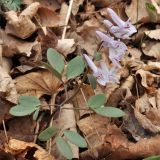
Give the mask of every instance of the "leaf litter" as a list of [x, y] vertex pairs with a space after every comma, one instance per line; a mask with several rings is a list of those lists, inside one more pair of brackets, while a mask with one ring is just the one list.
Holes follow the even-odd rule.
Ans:
[[[121, 160], [130, 159], [142, 159], [153, 156], [160, 155], [160, 150], [158, 146], [160, 145], [160, 91], [159, 87], [160, 83], [160, 44], [159, 40], [160, 34], [159, 24], [160, 20], [159, 11], [160, 5], [160, 1], [148, 0], [113, 1], [103, 0], [72, 0], [68, 1], [52, 0], [14, 0], [14, 4], [8, 1], [4, 4], [3, 0], [0, 4], [1, 8], [0, 15], [2, 19], [0, 33], [0, 96], [1, 113], [0, 116], [1, 121], [0, 134], [0, 157], [5, 157], [23, 159], [49, 160], [54, 159], [61, 160], [66, 159], [64, 151], [58, 148], [56, 144], [58, 138], [59, 146], [66, 144], [66, 150], [70, 151], [66, 156], [84, 160], [101, 159]], [[90, 82], [87, 78], [87, 74], [91, 75], [93, 70], [97, 79], [101, 76], [97, 70], [101, 68], [101, 60], [110, 69], [116, 64], [112, 56], [115, 52], [113, 43], [121, 45], [123, 41], [128, 49], [122, 48], [117, 50], [125, 52], [124, 56], [116, 59], [120, 67], [117, 72], [115, 71], [118, 83], [112, 83], [114, 79], [107, 81], [102, 85], [97, 83], [95, 88], [90, 84], [94, 78], [93, 76]], [[41, 101], [41, 105], [38, 111], [26, 116], [18, 117], [11, 115], [9, 111], [12, 107], [17, 105], [19, 98], [24, 95], [29, 96], [34, 96]], [[120, 118], [111, 118], [99, 115], [88, 105], [89, 98], [103, 94], [106, 100], [101, 105], [99, 109], [113, 107], [123, 110], [124, 116]], [[54, 59], [53, 66], [46, 65], [47, 59], [47, 51], [50, 47], [55, 50], [61, 55], [63, 66], [61, 69], [61, 75], [54, 70], [59, 59]], [[66, 137], [64, 133], [68, 133], [70, 131], [77, 133], [86, 139], [88, 147], [81, 149]], [[45, 141], [41, 141], [37, 138], [40, 133], [48, 127], [55, 127], [57, 132], [51, 137]], [[132, 23], [137, 31], [133, 36], [125, 34]], [[99, 37], [106, 41], [102, 36], [111, 33], [106, 44], [111, 44], [105, 48], [104, 42], [101, 42]], [[87, 63], [83, 57], [86, 55], [91, 58], [89, 67], [87, 69]], [[123, 21], [119, 20], [109, 8], [111, 8]], [[74, 60], [78, 56], [76, 62], [68, 67], [68, 64]], [[95, 59], [100, 55], [100, 62]], [[128, 40], [123, 40], [126, 35]], [[118, 36], [114, 40], [113, 36]], [[107, 70], [103, 70], [102, 75]], [[27, 107], [31, 107], [29, 102]], [[124, 35], [120, 32], [124, 31]], [[112, 112], [116, 113], [116, 109]], [[35, 118], [33, 121], [33, 114]]]

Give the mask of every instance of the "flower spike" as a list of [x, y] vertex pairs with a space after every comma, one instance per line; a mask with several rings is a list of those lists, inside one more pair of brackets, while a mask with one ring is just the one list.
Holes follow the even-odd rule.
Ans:
[[[89, 55], [83, 54], [86, 61], [88, 65], [92, 70], [93, 71], [93, 75], [97, 78], [97, 82], [101, 85], [104, 86], [108, 83], [110, 82], [113, 83], [118, 83], [118, 80], [116, 76], [116, 72], [112, 72], [114, 71], [108, 69], [104, 61], [101, 61], [100, 64], [101, 67], [99, 69], [88, 56]], [[115, 78], [110, 78], [113, 77]]]
[[114, 26], [110, 21], [106, 20], [104, 20], [104, 24], [105, 24], [108, 29], [109, 27], [109, 31], [113, 34], [118, 38], [125, 39], [130, 39], [130, 37], [133, 33], [137, 32], [136, 28], [131, 23], [129, 18], [126, 22], [121, 19], [111, 8], [108, 8], [107, 11], [111, 17], [113, 21], [117, 26]]

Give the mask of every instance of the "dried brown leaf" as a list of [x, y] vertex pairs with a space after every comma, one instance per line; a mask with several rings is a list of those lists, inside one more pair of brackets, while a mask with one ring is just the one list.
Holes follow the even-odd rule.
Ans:
[[31, 143], [23, 142], [25, 141], [20, 141], [15, 139], [11, 139], [7, 145], [6, 143], [5, 150], [5, 151], [10, 153], [14, 155], [20, 155], [20, 153], [23, 157], [24, 159], [26, 154], [27, 156], [27, 152], [28, 153], [30, 149], [35, 148], [36, 150], [32, 157], [33, 158], [37, 159], [38, 160], [54, 160], [56, 159], [52, 156], [46, 151], [36, 144], [29, 142]]
[[7, 57], [11, 57], [17, 54], [23, 54], [27, 56], [30, 56], [31, 55], [31, 51], [33, 47], [33, 46], [37, 44], [37, 41], [33, 42], [25, 42], [21, 40], [15, 38], [6, 34], [3, 30], [0, 30], [1, 39], [3, 43], [2, 44], [3, 50], [2, 55], [3, 53], [3, 56]]
[[72, 53], [75, 49], [75, 43], [74, 39], [61, 39], [57, 41], [59, 42], [58, 43], [56, 49], [65, 56], [66, 56], [70, 53]]
[[31, 20], [32, 17], [36, 14], [39, 7], [39, 3], [38, 2], [34, 2], [36, 3], [33, 3], [29, 6], [18, 16], [16, 12], [12, 11], [7, 12], [6, 15], [7, 22], [5, 30], [7, 34], [10, 34], [18, 37], [23, 39], [27, 38], [33, 33], [36, 31], [36, 26]]
[[152, 39], [159, 40], [160, 40], [160, 29], [155, 29], [157, 30], [153, 30], [145, 31], [145, 34]]
[[[149, 4], [149, 0], [145, 0], [144, 2], [144, 0], [140, 0], [138, 1], [132, 0], [130, 5], [127, 6], [125, 10], [126, 13], [129, 18], [131, 18], [131, 22], [133, 23], [140, 22], [140, 21], [144, 23], [147, 22], [149, 22], [149, 15], [146, 8], [146, 3], [148, 2]], [[135, 12], [133, 15], [133, 11]], [[138, 6], [138, 10], [137, 7], [137, 5]], [[138, 5], [137, 4], [138, 2]], [[138, 14], [137, 12], [138, 11]]]
[[9, 101], [13, 103], [17, 103], [18, 97], [17, 91], [16, 88], [15, 83], [10, 76], [5, 70], [4, 68], [0, 67], [0, 92], [4, 94], [5, 94], [5, 98]]
[[115, 160], [134, 159], [138, 159], [139, 157], [144, 158], [155, 155], [159, 155], [160, 153], [160, 151], [157, 145], [159, 146], [160, 140], [160, 136], [156, 136], [154, 137], [141, 139], [139, 142], [135, 143], [131, 142], [127, 139], [126, 135], [123, 134], [120, 129], [114, 126], [111, 126], [107, 133], [103, 144], [98, 146], [94, 148], [92, 148], [80, 154], [80, 160], [85, 160], [102, 159], [106, 157], [111, 160]]
[[39, 7], [37, 14], [38, 14], [40, 20], [40, 24], [44, 27], [46, 26], [47, 27], [56, 27], [60, 25], [60, 18], [58, 14], [52, 10], [45, 7], [41, 7], [43, 6]]
[[148, 130], [154, 133], [156, 133], [160, 132], [160, 126], [157, 126], [152, 123], [146, 116], [142, 114], [136, 109], [134, 109], [135, 116], [138, 121], [142, 126], [143, 128]]
[[45, 94], [50, 95], [51, 95], [56, 92], [57, 92], [61, 84], [60, 80], [57, 78], [50, 72], [46, 70], [40, 70], [36, 72], [33, 72], [20, 76], [15, 79], [16, 83], [16, 87], [17, 91], [20, 95], [31, 95], [35, 96], [40, 97]]
[[142, 48], [143, 51], [145, 55], [156, 58], [158, 60], [160, 60], [160, 53], [159, 55], [160, 49], [160, 43], [158, 42], [154, 42], [150, 41], [146, 43], [144, 48]]

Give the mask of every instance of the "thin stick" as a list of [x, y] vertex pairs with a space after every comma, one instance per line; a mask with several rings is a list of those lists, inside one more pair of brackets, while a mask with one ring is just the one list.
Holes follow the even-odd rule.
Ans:
[[[52, 138], [50, 138], [49, 143], [49, 155], [51, 153], [52, 143]], [[56, 94], [53, 94], [51, 98], [51, 103], [54, 104], [55, 104], [55, 102]], [[53, 116], [50, 121], [50, 127], [52, 127], [53, 123]], [[52, 116], [53, 113], [53, 106], [50, 107], [51, 111], [50, 112]]]
[[9, 142], [7, 134], [6, 128], [4, 120], [2, 120], [3, 127], [6, 139], [7, 143]]
[[34, 139], [34, 143], [36, 143], [38, 135], [39, 129], [39, 124], [42, 119], [44, 115], [43, 112], [38, 119], [36, 123], [35, 135]]
[[64, 39], [65, 37], [66, 32], [68, 23], [70, 17], [73, 4], [73, 1], [75, 0], [70, 0], [70, 2], [68, 10], [65, 21], [65, 26], [63, 30], [62, 37], [61, 39]]

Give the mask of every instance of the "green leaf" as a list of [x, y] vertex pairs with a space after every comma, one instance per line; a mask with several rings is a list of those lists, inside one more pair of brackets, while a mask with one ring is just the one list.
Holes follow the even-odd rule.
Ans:
[[34, 112], [37, 108], [33, 107], [28, 107], [19, 105], [15, 105], [17, 106], [12, 107], [9, 112], [11, 115], [18, 116], [24, 116], [29, 115]]
[[97, 83], [96, 79], [93, 75], [89, 74], [87, 76], [90, 83], [93, 89], [96, 89], [97, 85]]
[[45, 67], [47, 69], [52, 72], [55, 76], [61, 80], [62, 78], [61, 74], [54, 69], [50, 64], [43, 62], [43, 64]]
[[22, 0], [0, 0], [0, 4], [4, 5], [7, 9], [16, 11], [20, 9], [21, 1]]
[[39, 109], [36, 109], [33, 115], [33, 120], [35, 120], [36, 121], [38, 117], [39, 111], [41, 109], [37, 108]]
[[56, 139], [56, 142], [58, 149], [62, 155], [68, 159], [72, 159], [73, 158], [73, 154], [71, 149], [69, 145], [62, 137], [58, 136]]
[[153, 156], [143, 159], [144, 160], [160, 160], [160, 155], [156, 155], [158, 156]]
[[156, 9], [153, 4], [149, 3], [146, 3], [146, 7], [147, 9], [152, 11], [156, 11]]
[[88, 106], [93, 109], [98, 108], [104, 105], [106, 101], [106, 95], [104, 94], [99, 94], [94, 96], [93, 96], [89, 98], [88, 102]]
[[77, 133], [72, 131], [65, 130], [64, 132], [65, 138], [66, 136], [68, 140], [72, 143], [76, 145], [81, 148], [86, 148], [87, 146], [87, 144], [84, 138]]
[[83, 73], [84, 71], [85, 66], [83, 58], [80, 56], [78, 56], [76, 57], [69, 62], [67, 66], [67, 75], [68, 79], [71, 79], [76, 77]]
[[50, 139], [51, 138], [56, 135], [57, 131], [57, 129], [53, 127], [49, 127], [43, 131], [39, 134], [38, 139], [41, 141], [46, 141]]
[[28, 108], [29, 107], [35, 107], [33, 106], [37, 107], [35, 106], [40, 106], [41, 104], [40, 100], [36, 97], [34, 96], [20, 96], [19, 100], [19, 104], [23, 106]]
[[63, 55], [59, 55], [61, 54], [59, 53], [55, 50], [51, 48], [50, 47], [47, 51], [47, 59], [49, 63], [57, 72], [61, 74], [64, 68], [65, 64], [64, 65], [64, 60], [62, 56]]
[[158, 17], [156, 9], [153, 4], [149, 3], [146, 3], [146, 8], [150, 18], [151, 23], [152, 22], [157, 22]]
[[98, 114], [103, 116], [116, 118], [124, 116], [125, 114], [123, 111], [117, 108], [113, 107], [106, 107], [102, 106], [102, 107], [94, 109], [94, 111]]

